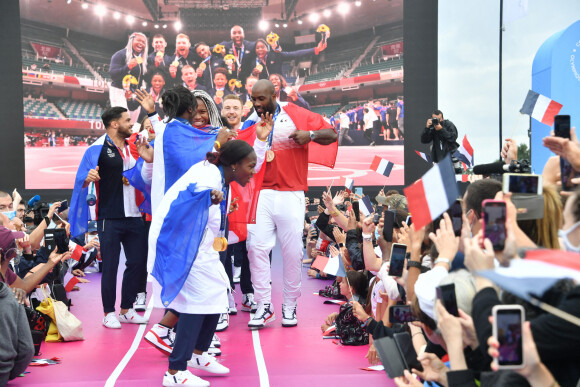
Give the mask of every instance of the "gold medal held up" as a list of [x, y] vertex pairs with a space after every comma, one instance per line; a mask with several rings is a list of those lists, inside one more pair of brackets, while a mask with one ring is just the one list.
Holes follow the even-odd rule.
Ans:
[[131, 185], [130, 184], [130, 183], [127, 178], [123, 176], [122, 179], [123, 184], [127, 186]]
[[266, 161], [268, 162], [272, 162], [274, 160], [275, 156], [275, 155], [274, 151], [270, 149], [271, 150], [267, 150], [266, 155]]

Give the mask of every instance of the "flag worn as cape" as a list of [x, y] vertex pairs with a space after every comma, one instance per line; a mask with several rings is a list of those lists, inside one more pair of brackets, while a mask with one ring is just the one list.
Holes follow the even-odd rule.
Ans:
[[151, 274], [162, 287], [161, 300], [164, 306], [169, 305], [179, 293], [189, 274], [192, 266], [198, 254], [199, 247], [203, 239], [204, 233], [208, 220], [209, 208], [211, 204], [210, 190], [195, 192], [196, 184], [184, 182], [183, 187], [176, 187], [162, 199], [171, 202], [168, 211], [158, 212], [154, 215], [150, 232], [150, 245], [155, 239], [154, 258], [154, 264]]

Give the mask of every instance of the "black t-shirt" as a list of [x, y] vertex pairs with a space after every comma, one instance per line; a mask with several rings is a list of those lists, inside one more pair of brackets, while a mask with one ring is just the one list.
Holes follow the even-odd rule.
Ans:
[[387, 113], [389, 121], [390, 122], [392, 123], [397, 120], [396, 119], [397, 110], [398, 109], [389, 107], [387, 110]]
[[123, 158], [115, 144], [107, 137], [104, 142], [98, 161], [100, 179], [97, 183], [98, 195], [98, 201], [96, 209], [98, 219], [117, 218], [125, 218], [123, 187]]

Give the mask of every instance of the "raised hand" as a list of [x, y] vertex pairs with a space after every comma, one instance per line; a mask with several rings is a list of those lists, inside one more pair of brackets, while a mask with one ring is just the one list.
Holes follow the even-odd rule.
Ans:
[[216, 205], [220, 203], [223, 199], [223, 192], [219, 190], [211, 190], [211, 194], [210, 192], [211, 197], [211, 201], [212, 205]]
[[256, 128], [256, 135], [258, 139], [262, 141], [266, 141], [272, 130], [274, 125], [273, 119], [273, 115], [267, 111], [266, 113], [261, 115], [261, 120], [257, 123]]
[[147, 112], [148, 113], [154, 113], [155, 111], [155, 102], [152, 96], [145, 90], [137, 89], [135, 92], [136, 98], [137, 100], [141, 105]]
[[146, 136], [139, 135], [135, 145], [136, 145], [136, 148], [139, 155], [144, 161], [148, 163], [152, 163], [154, 159], [154, 151], [153, 147], [149, 146], [148, 140], [144, 137]]

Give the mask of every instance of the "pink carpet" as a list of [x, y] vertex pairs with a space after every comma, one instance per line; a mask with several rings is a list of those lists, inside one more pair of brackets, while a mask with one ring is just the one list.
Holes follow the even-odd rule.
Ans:
[[[383, 371], [364, 371], [359, 369], [368, 365], [365, 355], [368, 347], [351, 347], [335, 345], [331, 340], [322, 340], [320, 326], [328, 314], [338, 310], [338, 305], [323, 305], [324, 298], [312, 294], [331, 282], [307, 278], [304, 267], [302, 291], [298, 311], [299, 326], [292, 328], [282, 328], [281, 323], [281, 304], [282, 300], [281, 277], [282, 270], [280, 252], [276, 248], [272, 264], [273, 300], [277, 320], [258, 332], [267, 370], [270, 386], [300, 386], [341, 385], [394, 386]], [[106, 329], [101, 324], [103, 314], [100, 296], [100, 273], [87, 274], [90, 284], [81, 284], [81, 291], [68, 294], [74, 303], [71, 310], [83, 323], [85, 341], [66, 343], [43, 343], [40, 358], [61, 357], [62, 364], [41, 367], [28, 367], [30, 373], [11, 382], [11, 386], [103, 386], [131, 346], [139, 326], [124, 324], [121, 330]], [[222, 343], [222, 355], [217, 359], [231, 370], [228, 376], [213, 376], [194, 369], [194, 374], [209, 380], [212, 386], [260, 386], [260, 382], [251, 333], [247, 326], [250, 314], [239, 311], [237, 315], [231, 316], [229, 329], [218, 334]], [[168, 365], [167, 358], [142, 339], [138, 349], [120, 375], [115, 385], [122, 386], [158, 386]], [[148, 329], [162, 317], [162, 309], [153, 309]], [[241, 304], [241, 295], [237, 286], [236, 302]]]

